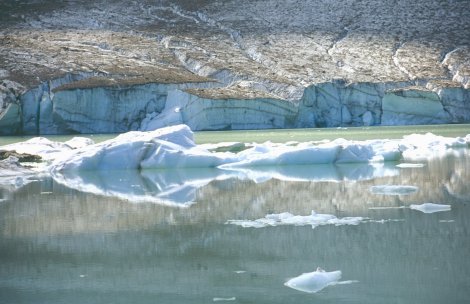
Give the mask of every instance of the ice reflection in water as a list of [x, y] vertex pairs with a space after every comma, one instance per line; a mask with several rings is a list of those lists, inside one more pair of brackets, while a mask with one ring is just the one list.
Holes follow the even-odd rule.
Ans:
[[250, 168], [239, 168], [232, 170], [222, 170], [214, 168], [195, 168], [168, 170], [122, 170], [108, 171], [54, 172], [53, 177], [55, 181], [69, 188], [88, 193], [122, 199], [132, 202], [151, 202], [169, 206], [186, 207], [196, 202], [196, 191], [214, 181], [230, 180], [229, 179], [262, 183], [271, 180], [306, 182], [334, 182], [367, 180], [380, 177], [397, 175], [399, 171], [390, 163], [371, 164], [360, 163], [358, 164], [345, 164], [337, 165], [329, 164], [298, 166], [282, 166], [274, 167], [270, 166]]
[[[0, 302], [13, 303], [103, 303], [212, 303], [214, 298], [235, 298], [234, 302], [249, 303], [466, 303], [470, 295], [468, 286], [470, 213], [470, 159], [467, 152], [443, 159], [431, 161], [421, 168], [398, 168], [391, 164], [394, 174], [371, 175], [367, 178], [351, 179], [351, 170], [336, 178], [310, 179], [305, 177], [308, 170], [286, 172], [273, 169], [261, 171], [263, 177], [270, 170], [279, 175], [266, 179], [251, 179], [242, 174], [197, 171], [161, 175], [143, 172], [130, 177], [124, 175], [109, 179], [90, 176], [77, 181], [77, 188], [68, 188], [50, 179], [32, 182], [18, 189], [2, 189], [0, 212]], [[230, 219], [257, 219], [271, 213], [309, 214], [311, 210], [339, 217], [367, 217], [373, 219], [404, 219], [380, 223], [340, 226], [326, 225], [312, 230], [310, 226], [282, 226], [265, 229], [249, 229], [224, 223]], [[282, 287], [289, 277], [308, 271], [314, 265], [321, 265], [329, 270], [340, 269], [344, 278], [358, 280], [356, 284], [334, 285], [310, 294]], [[379, 185], [408, 185], [418, 187], [419, 191], [406, 195], [382, 195], [369, 192], [370, 187]], [[184, 208], [145, 202], [134, 204], [126, 198], [106, 193], [120, 193], [143, 197], [147, 196], [175, 202], [196, 202]], [[450, 211], [425, 214], [405, 208], [369, 210], [370, 207], [405, 207], [427, 203], [451, 205]], [[192, 191], [179, 191], [178, 187], [186, 185]], [[341, 172], [338, 168], [329, 167], [328, 172]], [[90, 187], [100, 191], [84, 191]]]

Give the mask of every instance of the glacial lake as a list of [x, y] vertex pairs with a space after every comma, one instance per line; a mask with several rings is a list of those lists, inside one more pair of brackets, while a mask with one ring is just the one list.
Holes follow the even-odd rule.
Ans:
[[[84, 174], [76, 188], [68, 188], [47, 177], [38, 176], [32, 183], [0, 187], [0, 303], [414, 303], [468, 303], [470, 294], [470, 149], [456, 149], [445, 156], [415, 163], [353, 164], [267, 167], [242, 177], [215, 169], [148, 170], [144, 172], [114, 171]], [[299, 140], [300, 133], [306, 140], [341, 137], [359, 139], [400, 137], [404, 134], [428, 131], [447, 136], [470, 134], [469, 125], [423, 127], [398, 127], [343, 130], [282, 131], [217, 133], [197, 133], [196, 139], [199, 143], [214, 141], [263, 141], [265, 137], [284, 141]], [[284, 285], [288, 280], [315, 271], [318, 266], [328, 272], [341, 271], [341, 277], [334, 280], [318, 279], [308, 293]], [[324, 214], [331, 220], [308, 220], [314, 210], [314, 214]], [[281, 214], [286, 220], [272, 222], [273, 214]], [[2, 145], [15, 138], [0, 138]]]

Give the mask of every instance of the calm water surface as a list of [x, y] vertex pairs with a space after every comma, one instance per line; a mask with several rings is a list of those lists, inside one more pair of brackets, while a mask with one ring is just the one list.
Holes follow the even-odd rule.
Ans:
[[[394, 162], [382, 166], [358, 165], [267, 168], [263, 172], [242, 177], [213, 170], [188, 170], [132, 172], [112, 172], [84, 175], [74, 189], [68, 188], [47, 177], [38, 177], [27, 185], [0, 188], [0, 303], [352, 303], [468, 303], [470, 294], [470, 150], [459, 150], [446, 157], [425, 162], [423, 167], [399, 169]], [[226, 223], [230, 220], [255, 220], [272, 213], [289, 212], [296, 215], [309, 215], [312, 210], [340, 217], [365, 217], [358, 225], [325, 225], [317, 227], [288, 225], [259, 228], [248, 228]], [[318, 266], [328, 271], [341, 270], [343, 283], [328, 286], [316, 293], [306, 293], [283, 286], [286, 281], [303, 273], [314, 271]], [[404, 195], [385, 195], [372, 192], [371, 187], [379, 185], [413, 185], [418, 190]], [[450, 204], [451, 210], [426, 214], [406, 207], [422, 203]]]
[[[297, 141], [302, 142], [329, 139], [343, 138], [353, 140], [363, 140], [381, 138], [387, 138], [392, 139], [401, 138], [405, 135], [414, 133], [423, 134], [430, 132], [437, 135], [453, 137], [464, 136], [470, 133], [470, 124], [449, 124], [445, 125], [420, 125], [398, 126], [361, 127], [339, 128], [291, 129], [265, 130], [214, 131], [207, 131], [195, 132], [194, 138], [197, 144], [210, 143], [217, 143], [222, 141], [229, 142], [256, 142], [260, 143], [268, 141], [281, 143], [291, 141]], [[49, 135], [45, 137], [55, 141], [66, 141], [76, 136], [84, 136], [92, 139], [97, 143], [116, 137], [116, 134], [77, 134], [73, 135]], [[33, 136], [0, 136], [0, 146], [18, 142], [33, 138]]]

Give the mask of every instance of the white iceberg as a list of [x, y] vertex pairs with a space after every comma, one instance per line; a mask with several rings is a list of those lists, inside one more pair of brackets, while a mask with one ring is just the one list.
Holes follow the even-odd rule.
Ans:
[[304, 273], [299, 276], [289, 279], [284, 285], [293, 289], [308, 293], [316, 293], [329, 286], [338, 284], [342, 276], [342, 272], [338, 270], [337, 271], [327, 272], [320, 268], [313, 272]]
[[427, 160], [434, 157], [439, 157], [444, 155], [454, 148], [464, 147], [468, 147], [470, 140], [470, 136], [453, 138], [438, 136], [431, 133], [427, 133], [425, 134], [412, 134], [404, 137], [401, 141], [402, 156], [404, 160], [414, 162]]
[[408, 207], [411, 209], [420, 211], [424, 213], [432, 213], [445, 211], [449, 211], [451, 210], [451, 206], [449, 205], [439, 204], [429, 203], [426, 203], [418, 205], [413, 204]]
[[470, 137], [447, 138], [428, 133], [424, 135], [414, 134], [399, 140], [377, 140], [353, 141], [338, 139], [332, 141], [280, 144], [268, 142], [261, 144], [252, 144], [239, 153], [225, 152], [213, 152], [208, 149], [209, 145], [198, 145], [194, 143], [193, 132], [185, 125], [178, 125], [147, 132], [134, 131], [122, 134], [113, 139], [97, 144], [83, 138], [77, 138], [65, 143], [54, 142], [40, 137], [21, 143], [0, 147], [5, 150], [15, 150], [20, 153], [27, 153], [39, 155], [45, 159], [53, 161], [51, 170], [63, 171], [139, 169], [198, 167], [218, 167], [222, 169], [235, 170], [265, 166], [365, 163], [380, 163], [399, 160], [414, 161], [439, 156], [457, 147], [469, 147]]
[[379, 186], [374, 186], [370, 187], [370, 191], [375, 194], [390, 195], [409, 195], [414, 193], [418, 191], [420, 189], [419, 188], [415, 186], [405, 185], [377, 185]]
[[[109, 171], [135, 170], [131, 179], [138, 185], [140, 180], [148, 181], [147, 169], [218, 168], [218, 173], [202, 181], [184, 177], [174, 183], [161, 182], [157, 174], [150, 174], [151, 186], [161, 191], [156, 196], [178, 203], [190, 202], [197, 187], [214, 179], [231, 177], [262, 182], [273, 178], [292, 181], [333, 181], [370, 179], [375, 177], [397, 175], [400, 171], [388, 161], [408, 161], [415, 162], [423, 157], [430, 158], [447, 153], [456, 147], [468, 147], [470, 135], [464, 138], [447, 138], [431, 134], [406, 136], [400, 140], [384, 140], [350, 141], [343, 139], [329, 141], [279, 144], [268, 142], [260, 144], [240, 145], [242, 152], [213, 152], [219, 147], [228, 147], [224, 144], [212, 145], [195, 145], [193, 134], [187, 125], [178, 125], [147, 132], [134, 131], [122, 134], [113, 139], [97, 144], [88, 139], [76, 138], [64, 143], [56, 142], [40, 137], [19, 143], [0, 147], [3, 150], [14, 150], [20, 153], [27, 153], [41, 156], [45, 161], [39, 171], [49, 172], [59, 183], [79, 190], [104, 195], [110, 195], [140, 201], [155, 196], [155, 191], [149, 191], [150, 195], [144, 194], [147, 188], [131, 187], [121, 182], [117, 176], [112, 176]], [[410, 194], [418, 191], [417, 187], [386, 185], [372, 187], [371, 192], [378, 194], [399, 195]], [[96, 175], [101, 178], [90, 178], [84, 171], [103, 172]], [[230, 143], [235, 147], [238, 143]]]
[[232, 153], [212, 153], [204, 149], [200, 149], [194, 144], [193, 135], [188, 126], [179, 125], [148, 132], [141, 132], [135, 131], [122, 134], [113, 139], [66, 153], [52, 164], [51, 171], [115, 170], [138, 169], [150, 169], [204, 167], [214, 167], [237, 159]]
[[367, 219], [360, 217], [351, 217], [337, 218], [336, 216], [328, 214], [318, 214], [313, 211], [312, 210], [311, 215], [304, 216], [298, 215], [294, 215], [288, 212], [276, 214], [269, 214], [262, 218], [254, 220], [228, 220], [225, 224], [231, 224], [240, 226], [246, 228], [261, 228], [273, 226], [282, 226], [287, 225], [300, 226], [309, 225], [313, 228], [324, 225], [333, 225], [337, 226], [344, 225], [357, 225]]

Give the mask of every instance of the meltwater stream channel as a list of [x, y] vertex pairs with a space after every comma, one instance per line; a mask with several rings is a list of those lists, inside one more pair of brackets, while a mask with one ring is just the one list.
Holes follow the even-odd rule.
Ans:
[[[378, 169], [367, 164], [349, 165], [286, 166], [282, 168], [266, 168], [272, 178], [258, 179], [242, 179], [229, 175], [221, 178], [210, 169], [201, 170], [149, 171], [140, 180], [131, 172], [110, 172], [109, 187], [124, 191], [134, 188], [151, 189], [143, 185], [150, 180], [161, 186], [176, 185], [166, 195], [173, 200], [194, 201], [190, 205], [168, 206], [94, 194], [66, 188], [46, 176], [17, 189], [0, 188], [0, 303], [348, 303], [468, 303], [470, 295], [470, 149], [458, 149], [443, 157], [412, 164], [386, 163]], [[280, 141], [299, 140], [299, 136], [314, 140], [330, 137], [369, 138], [395, 138], [407, 133], [430, 131], [443, 135], [456, 136], [470, 133], [469, 125], [407, 128], [399, 134], [396, 128], [334, 130], [270, 131], [196, 134], [196, 141]], [[302, 291], [284, 285], [288, 280], [315, 271], [318, 266], [327, 272], [340, 271], [340, 277], [321, 277]], [[313, 212], [338, 220], [313, 222], [303, 225], [298, 221], [261, 225], [270, 214], [309, 216]], [[306, 176], [310, 176], [310, 181], [278, 178], [276, 176]], [[1, 146], [15, 138], [0, 138]], [[149, 195], [160, 195], [155, 186]]]

